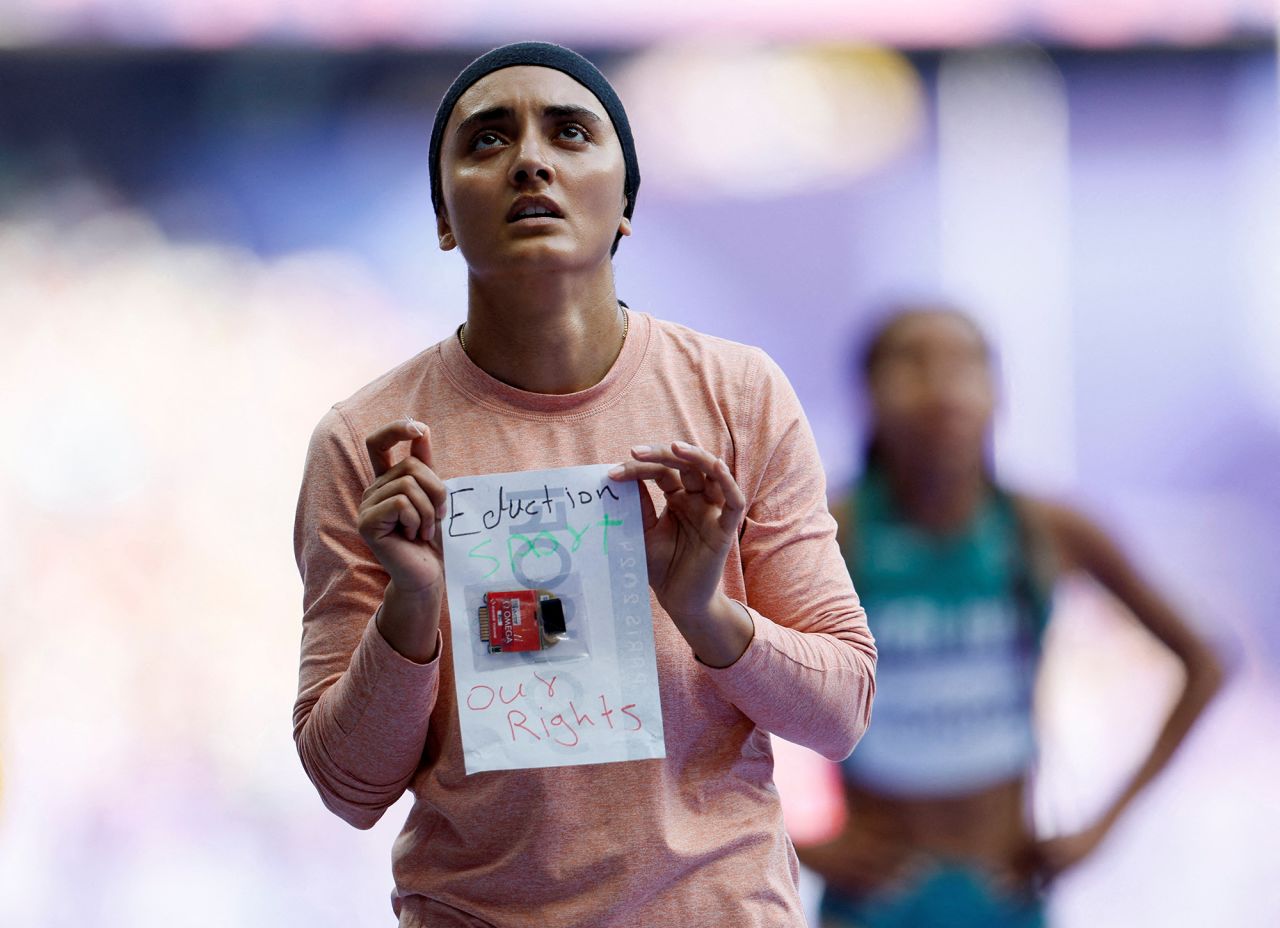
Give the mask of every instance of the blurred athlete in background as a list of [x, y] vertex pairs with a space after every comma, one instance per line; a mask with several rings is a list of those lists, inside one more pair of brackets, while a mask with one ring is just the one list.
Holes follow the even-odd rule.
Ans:
[[[835, 508], [847, 564], [872, 623], [879, 650], [878, 695], [872, 727], [854, 754], [841, 765], [849, 817], [842, 833], [829, 843], [801, 850], [801, 859], [827, 881], [822, 920], [825, 926], [995, 928], [1044, 925], [1041, 888], [1094, 851], [1135, 796], [1161, 771], [1220, 685], [1222, 675], [1215, 657], [1172, 606], [1137, 572], [1110, 536], [1071, 508], [1014, 494], [994, 481], [987, 452], [996, 394], [990, 346], [974, 321], [958, 311], [925, 306], [901, 310], [873, 334], [860, 361], [871, 412], [864, 474]], [[1083, 570], [1114, 594], [1186, 667], [1185, 684], [1147, 758], [1099, 819], [1081, 832], [1037, 841], [1028, 814], [1028, 779], [1038, 751], [1032, 704], [1054, 579]]]

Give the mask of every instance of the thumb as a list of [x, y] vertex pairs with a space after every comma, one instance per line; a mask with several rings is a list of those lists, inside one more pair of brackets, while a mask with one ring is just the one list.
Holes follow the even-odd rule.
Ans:
[[414, 420], [414, 424], [421, 426], [422, 434], [411, 441], [410, 454], [418, 459], [428, 467], [432, 467], [432, 456], [431, 433], [430, 427], [425, 424]]
[[640, 503], [643, 529], [647, 532], [657, 525], [659, 520], [649, 487], [649, 481], [639, 481], [636, 485]]

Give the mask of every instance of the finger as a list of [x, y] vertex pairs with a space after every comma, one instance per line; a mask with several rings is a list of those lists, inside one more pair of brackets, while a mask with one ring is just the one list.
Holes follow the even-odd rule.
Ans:
[[[421, 540], [419, 536], [431, 530], [434, 521], [424, 514], [415, 502], [404, 494], [397, 493], [380, 500], [363, 512], [374, 512], [386, 514], [387, 509], [381, 508], [393, 503], [397, 507], [397, 512], [411, 510], [413, 513], [412, 526], [409, 520], [397, 517], [397, 524], [403, 526], [403, 536], [410, 541]], [[395, 531], [396, 524], [382, 526], [382, 536]]]
[[[631, 457], [638, 461], [644, 461], [650, 463], [659, 463], [674, 470], [683, 467], [687, 469], [691, 466], [688, 458], [676, 453], [676, 442], [666, 444], [638, 444], [631, 448]], [[689, 445], [690, 449], [695, 445]]]
[[443, 481], [433, 470], [415, 456], [409, 456], [397, 463], [380, 476], [366, 489], [363, 499], [367, 499], [382, 487], [406, 476], [412, 477], [423, 488], [436, 511], [438, 518], [444, 518], [448, 493]]
[[[363, 505], [367, 507], [375, 506], [388, 499], [403, 496], [413, 505], [418, 514], [423, 535], [428, 536], [434, 532], [435, 524], [439, 519], [438, 511], [420, 484], [411, 476], [406, 476], [380, 487], [368, 496]], [[406, 534], [412, 540], [416, 540], [417, 534]]]
[[410, 455], [428, 467], [432, 468], [432, 449], [430, 428], [423, 424], [423, 434], [419, 437], [413, 439], [410, 448]]
[[[724, 484], [726, 476], [729, 483], [733, 483], [732, 477], [722, 459], [699, 447], [683, 441], [675, 441], [670, 446], [670, 459], [662, 462], [679, 470], [689, 492], [707, 492], [707, 487], [713, 482]], [[728, 493], [724, 485], [711, 493], [711, 501], [718, 505], [724, 503]], [[646, 453], [646, 458], [656, 457], [654, 452]]]
[[676, 441], [671, 444], [672, 454], [678, 459], [694, 465], [704, 472], [710, 472], [718, 459], [708, 451], [700, 447], [684, 441]]
[[746, 498], [733, 476], [726, 462], [718, 458], [712, 475], [714, 485], [723, 498], [719, 520], [720, 528], [725, 531], [736, 531], [746, 512]]
[[713, 470], [706, 478], [703, 494], [713, 506], [722, 508], [726, 502], [725, 490], [721, 480], [721, 476], [717, 470]]
[[390, 452], [396, 445], [422, 437], [425, 432], [425, 426], [407, 417], [381, 427], [366, 437], [366, 448], [375, 477], [382, 476], [392, 465]]
[[703, 494], [707, 485], [706, 477], [699, 471], [695, 469], [685, 468], [676, 468], [683, 487], [689, 494]]
[[629, 461], [615, 467], [608, 473], [612, 480], [652, 480], [668, 496], [685, 488], [677, 470], [661, 464], [639, 461]]
[[680, 441], [672, 443], [673, 454], [679, 459], [697, 467], [701, 473], [711, 481], [718, 483], [727, 501], [737, 496], [736, 509], [745, 506], [745, 498], [741, 493], [725, 461], [702, 448]]
[[394, 532], [397, 524], [403, 526], [405, 536], [416, 536], [421, 526], [421, 519], [414, 505], [403, 495], [396, 495], [362, 511], [358, 523], [359, 532], [368, 540], [375, 540], [383, 538]]
[[650, 492], [647, 487], [642, 484], [637, 488], [642, 514], [642, 527], [646, 532], [653, 528], [658, 522], [658, 515]]
[[[667, 446], [637, 446], [631, 449], [633, 457], [646, 462], [660, 464], [676, 471], [679, 475], [684, 488], [688, 493], [703, 494], [707, 479], [705, 468], [714, 458], [691, 445], [679, 441]], [[697, 451], [696, 457], [678, 453], [677, 447]]]

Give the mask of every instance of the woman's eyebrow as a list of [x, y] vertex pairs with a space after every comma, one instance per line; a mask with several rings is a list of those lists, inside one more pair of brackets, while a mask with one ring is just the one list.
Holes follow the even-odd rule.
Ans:
[[465, 135], [476, 126], [510, 121], [514, 119], [515, 114], [513, 108], [502, 106], [497, 106], [478, 111], [468, 116], [460, 122], [456, 131], [455, 135]]
[[597, 123], [603, 122], [601, 117], [586, 107], [575, 105], [553, 105], [545, 107], [543, 112], [545, 117], [558, 118], [570, 118]]

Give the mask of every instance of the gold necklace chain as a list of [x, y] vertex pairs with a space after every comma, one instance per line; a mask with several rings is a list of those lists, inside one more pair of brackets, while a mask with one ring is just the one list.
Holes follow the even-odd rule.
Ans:
[[[625, 343], [629, 329], [629, 315], [625, 307], [620, 307], [622, 314], [623, 325], [621, 342]], [[457, 337], [464, 353], [469, 354], [464, 332], [467, 323], [460, 324], [457, 330]]]

